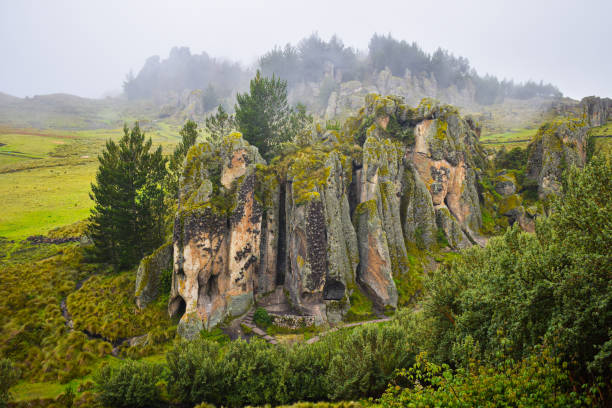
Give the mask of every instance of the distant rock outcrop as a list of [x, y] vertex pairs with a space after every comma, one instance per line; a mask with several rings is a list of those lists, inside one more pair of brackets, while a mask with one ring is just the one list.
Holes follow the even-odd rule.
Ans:
[[307, 316], [315, 322], [338, 322], [349, 311], [355, 290], [363, 292], [380, 312], [397, 307], [399, 294], [395, 283], [399, 276], [410, 272], [409, 247], [431, 249], [449, 245], [453, 250], [484, 242], [480, 235], [481, 213], [476, 185], [485, 157], [478, 141], [479, 131], [472, 121], [461, 118], [453, 108], [426, 99], [416, 108], [407, 107], [400, 98], [368, 95], [365, 106], [342, 132], [333, 130], [321, 131], [320, 142], [301, 149], [267, 165], [252, 146], [235, 133], [226, 137], [217, 147], [206, 143], [195, 146], [189, 151], [180, 185], [179, 205], [174, 228], [174, 267], [169, 312], [180, 317], [179, 334], [191, 339], [203, 328], [210, 329], [226, 319], [244, 314], [253, 305], [284, 293], [286, 308], [296, 315]]
[[561, 178], [564, 170], [573, 165], [582, 167], [586, 164], [587, 137], [588, 125], [583, 119], [563, 118], [545, 124], [540, 128], [529, 146], [529, 155], [526, 172], [527, 178], [538, 183], [538, 194], [541, 199], [551, 194], [559, 194], [561, 190]]
[[605, 125], [609, 119], [612, 119], [612, 99], [608, 98], [602, 98], [594, 96], [590, 96], [582, 99], [580, 103], [583, 109], [588, 125], [592, 127]]

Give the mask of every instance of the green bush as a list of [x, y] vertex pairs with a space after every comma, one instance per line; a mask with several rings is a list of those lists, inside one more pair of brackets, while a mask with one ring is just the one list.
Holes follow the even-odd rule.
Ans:
[[558, 360], [552, 357], [547, 349], [517, 362], [508, 359], [503, 363], [494, 367], [488, 367], [472, 361], [468, 369], [451, 370], [447, 364], [437, 365], [426, 360], [421, 355], [414, 366], [408, 370], [399, 372], [398, 379], [411, 385], [407, 388], [392, 384], [378, 402], [382, 408], [408, 407], [498, 407], [502, 406], [523, 407], [572, 407], [586, 405], [590, 400], [567, 390], [570, 384], [567, 370], [561, 367]]
[[162, 378], [162, 365], [143, 362], [136, 362], [132, 360], [128, 360], [116, 366], [108, 365], [102, 367], [94, 377], [95, 388], [98, 393], [100, 401], [105, 405], [113, 407], [150, 407], [154, 406], [159, 402], [160, 396], [160, 391], [157, 384]]
[[344, 399], [354, 399], [379, 396], [385, 389], [396, 369], [407, 368], [414, 362], [414, 353], [406, 347], [407, 335], [401, 327], [394, 325], [365, 325], [335, 339], [331, 339], [329, 346], [334, 350], [326, 376], [330, 397], [335, 400]]
[[175, 399], [184, 403], [196, 404], [205, 401], [219, 405], [223, 403], [229, 389], [229, 384], [232, 379], [227, 377], [226, 367], [219, 364], [219, 355], [220, 347], [218, 343], [205, 339], [197, 339], [191, 342], [181, 341], [174, 349], [167, 353], [166, 358], [170, 374], [169, 379], [168, 392]]
[[428, 277], [426, 284], [429, 294], [424, 304], [425, 318], [431, 322], [428, 349], [434, 362], [455, 363], [461, 359], [461, 345], [470, 337], [474, 342], [474, 348], [481, 359], [491, 364], [498, 363], [500, 353], [508, 348], [513, 359], [518, 360], [528, 357], [537, 345], [544, 343], [549, 345], [568, 363], [576, 378], [588, 379], [594, 385], [598, 377], [610, 379], [612, 362], [612, 280], [610, 276], [612, 264], [612, 166], [609, 159], [596, 158], [582, 170], [570, 168], [563, 186], [564, 195], [553, 200], [551, 217], [538, 221], [535, 234], [524, 233], [516, 226], [500, 237], [493, 237], [485, 248], [473, 247]]
[[272, 318], [264, 308], [258, 307], [255, 312], [253, 318], [254, 323], [258, 326], [264, 329], [265, 329], [273, 323], [273, 322]]

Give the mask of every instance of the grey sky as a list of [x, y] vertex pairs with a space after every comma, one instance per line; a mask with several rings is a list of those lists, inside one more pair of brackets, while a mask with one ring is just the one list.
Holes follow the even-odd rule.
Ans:
[[419, 43], [428, 53], [440, 46], [467, 58], [479, 72], [522, 81], [530, 79], [552, 82], [567, 96], [578, 98], [588, 95], [612, 96], [612, 0], [537, 0], [407, 1], [268, 0], [162, 1], [90, 0], [60, 1], [0, 0], [0, 91], [18, 96], [63, 92], [96, 98], [108, 91], [119, 90], [126, 73], [132, 68], [136, 74], [148, 56], [157, 55], [166, 58], [172, 45], [189, 46], [193, 53], [207, 52], [212, 56], [241, 60], [246, 65], [254, 63], [257, 57], [277, 44], [294, 43], [315, 31], [326, 40], [335, 33], [348, 45], [365, 50], [372, 34], [376, 32]]

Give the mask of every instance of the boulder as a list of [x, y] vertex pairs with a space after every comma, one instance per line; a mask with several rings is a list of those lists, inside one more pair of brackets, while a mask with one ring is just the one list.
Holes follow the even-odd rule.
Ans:
[[443, 231], [449, 246], [453, 249], [459, 250], [467, 248], [472, 245], [468, 238], [455, 218], [451, 214], [448, 208], [444, 205], [436, 206], [436, 222], [440, 229]]
[[172, 242], [168, 242], [156, 250], [151, 254], [141, 260], [137, 271], [135, 289], [136, 304], [140, 309], [144, 308], [158, 297], [159, 293], [159, 288], [161, 276], [163, 272], [172, 270], [173, 262], [173, 247]]
[[580, 167], [584, 166], [586, 162], [587, 133], [588, 129], [587, 123], [583, 120], [571, 118], [564, 118], [542, 125], [529, 146], [529, 154], [526, 171], [527, 178], [538, 183], [538, 194], [541, 200], [551, 194], [558, 194], [561, 190], [561, 179], [563, 171], [572, 165]]

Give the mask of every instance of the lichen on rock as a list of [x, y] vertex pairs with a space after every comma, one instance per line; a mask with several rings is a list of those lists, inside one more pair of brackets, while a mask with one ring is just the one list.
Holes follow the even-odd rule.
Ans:
[[529, 146], [529, 154], [526, 172], [527, 178], [538, 183], [538, 194], [541, 200], [550, 194], [559, 194], [561, 190], [561, 179], [563, 172], [570, 166], [584, 167], [586, 160], [588, 129], [587, 123], [583, 120], [575, 118], [563, 118], [543, 124]]
[[142, 259], [137, 270], [136, 278], [135, 291], [136, 303], [139, 308], [144, 308], [158, 297], [161, 274], [165, 271], [171, 270], [173, 262], [173, 247], [172, 242], [168, 242], [157, 249], [151, 254]]

